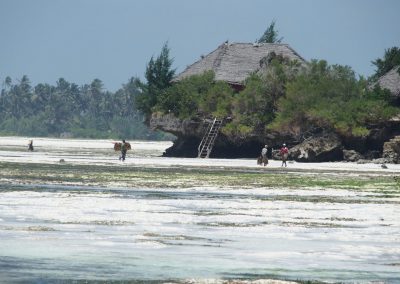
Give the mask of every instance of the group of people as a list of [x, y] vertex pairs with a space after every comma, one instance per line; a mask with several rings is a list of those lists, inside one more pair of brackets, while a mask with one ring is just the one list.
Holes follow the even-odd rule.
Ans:
[[[279, 151], [281, 157], [282, 163], [282, 168], [283, 166], [287, 167], [287, 161], [289, 153], [288, 146], [287, 148], [286, 144], [283, 144]], [[268, 164], [268, 145], [266, 145], [262, 148], [261, 152], [261, 156], [259, 157], [258, 164], [265, 166]]]
[[[120, 150], [122, 154], [118, 157], [120, 161], [125, 161], [126, 157], [127, 151], [131, 149], [131, 145], [123, 139], [121, 143], [114, 143], [114, 148], [116, 151]], [[261, 164], [265, 166], [268, 164], [268, 145], [266, 145], [262, 148], [261, 153], [261, 155], [258, 160], [258, 164]], [[282, 163], [282, 168], [283, 166], [287, 167], [287, 163], [286, 162], [288, 157], [289, 151], [286, 145], [287, 144], [283, 144], [279, 152], [281, 157]], [[28, 145], [28, 149], [29, 151], [33, 151], [34, 150], [33, 145], [33, 140], [30, 140]]]
[[[127, 150], [131, 150], [130, 144], [128, 143], [124, 140], [122, 140], [122, 143], [117, 143], [120, 144], [121, 155], [119, 158], [119, 160], [125, 161]], [[285, 143], [284, 143], [281, 148], [280, 150], [280, 154], [282, 162], [282, 168], [283, 166], [287, 167], [287, 162], [289, 151]], [[265, 167], [268, 163], [268, 145], [265, 145], [261, 152], [261, 155], [258, 162], [259, 164], [263, 164]], [[118, 148], [113, 147], [116, 149]]]

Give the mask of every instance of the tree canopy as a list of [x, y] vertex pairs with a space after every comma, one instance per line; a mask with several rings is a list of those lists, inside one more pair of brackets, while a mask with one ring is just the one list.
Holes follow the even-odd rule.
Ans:
[[165, 43], [158, 57], [155, 60], [153, 56], [147, 64], [145, 73], [146, 83], [140, 83], [141, 92], [136, 96], [136, 100], [137, 108], [142, 111], [145, 115], [149, 116], [152, 112], [152, 108], [157, 104], [158, 97], [162, 94], [165, 89], [171, 86], [171, 82], [175, 74], [175, 69], [172, 69], [173, 58], [172, 60], [169, 55], [170, 50], [167, 43]]
[[[372, 77], [373, 81], [384, 75], [388, 72], [393, 68], [397, 66], [400, 66], [400, 48], [396, 47], [393, 47], [386, 50], [382, 59], [380, 58], [375, 59], [377, 60], [372, 61], [372, 64], [375, 65], [376, 69], [375, 73]], [[400, 67], [398, 71], [400, 75]]]
[[150, 131], [143, 123], [143, 115], [136, 109], [135, 98], [140, 92], [140, 86], [138, 78], [132, 78], [120, 89], [114, 93], [109, 92], [104, 90], [102, 81], [98, 79], [93, 80], [90, 84], [86, 84], [80, 87], [61, 78], [56, 82], [55, 86], [47, 84], [42, 84], [32, 87], [28, 77], [24, 76], [14, 85], [8, 76], [0, 95], [0, 134], [7, 135], [57, 136], [64, 135], [75, 137], [102, 138], [162, 139], [164, 134]]
[[146, 80], [144, 84], [139, 78], [132, 78], [120, 89], [113, 93], [104, 90], [102, 80], [94, 79], [91, 83], [80, 86], [68, 82], [61, 77], [54, 86], [47, 84], [42, 84], [32, 87], [28, 77], [24, 76], [15, 85], [8, 76], [3, 80], [0, 100], [0, 135], [22, 135], [53, 136], [66, 135], [74, 137], [108, 138], [165, 139], [172, 139], [174, 136], [163, 133], [151, 131], [144, 123], [145, 119], [151, 114], [153, 108], [166, 89], [170, 87], [175, 71], [172, 67], [173, 60], [170, 58], [168, 44], [165, 43], [160, 54], [156, 59], [152, 57], [147, 65], [145, 75]]
[[259, 43], [281, 43], [281, 42], [283, 39], [283, 37], [279, 37], [278, 32], [275, 28], [275, 20], [273, 20], [262, 36], [256, 41]]
[[362, 78], [357, 79], [353, 70], [349, 66], [332, 65], [328, 65], [326, 61], [322, 60], [321, 61], [313, 60], [305, 71], [301, 73], [286, 85], [286, 94], [278, 100], [278, 109], [275, 120], [269, 127], [271, 129], [290, 132], [298, 134], [312, 130], [312, 128], [319, 127], [331, 130], [345, 136], [364, 136], [369, 133], [368, 126], [369, 125], [387, 120], [395, 114], [399, 112], [399, 109], [391, 106], [385, 97], [381, 97], [374, 94], [374, 90], [368, 90], [367, 85], [367, 81]]

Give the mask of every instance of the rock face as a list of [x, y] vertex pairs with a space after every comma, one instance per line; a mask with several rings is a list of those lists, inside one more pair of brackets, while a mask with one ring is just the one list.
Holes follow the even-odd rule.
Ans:
[[155, 130], [157, 129], [174, 134], [177, 138], [174, 142], [173, 146], [167, 149], [163, 156], [174, 157], [197, 157], [197, 149], [195, 145], [198, 145], [205, 130], [206, 124], [204, 121], [198, 120], [182, 120], [176, 117], [172, 114], [163, 114], [153, 113], [150, 119], [149, 124], [150, 128]]
[[383, 149], [383, 153], [382, 157], [384, 158], [386, 162], [392, 163], [396, 163], [396, 164], [400, 163], [400, 136], [395, 136], [395, 137], [387, 142], [384, 143]]
[[317, 162], [336, 161], [343, 160], [343, 155], [342, 144], [338, 136], [334, 134], [326, 134], [319, 137], [314, 137], [304, 141], [300, 144], [295, 146], [289, 150], [289, 157], [297, 161], [304, 162]]
[[[190, 119], [182, 120], [177, 118], [171, 114], [164, 115], [162, 114], [153, 113], [149, 122], [149, 126], [153, 129], [157, 129], [174, 134], [178, 138], [174, 141], [174, 145], [166, 150], [163, 156], [172, 157], [197, 157], [198, 153], [198, 147], [212, 119]], [[246, 158], [257, 157], [265, 143], [262, 137], [254, 136], [246, 140], [240, 140], [235, 137], [228, 137], [220, 133], [217, 139], [210, 157], [215, 158]]]
[[[369, 130], [371, 134], [366, 137], [342, 137], [328, 131], [321, 129], [302, 142], [290, 134], [272, 133], [253, 133], [246, 137], [227, 136], [221, 132], [218, 136], [210, 157], [215, 158], [257, 158], [265, 144], [269, 144], [269, 157], [280, 160], [279, 149], [283, 142], [289, 145], [289, 159], [304, 162], [316, 162], [339, 161], [344, 160], [353, 162], [365, 159], [370, 161], [381, 158], [390, 163], [400, 163], [399, 139], [400, 141], [400, 120], [377, 126]], [[174, 134], [177, 138], [172, 147], [166, 150], [163, 156], [174, 157], [198, 157], [198, 147], [212, 119], [197, 118], [184, 120], [177, 118], [172, 114], [165, 114], [153, 113], [149, 121], [149, 126], [153, 129], [157, 129]]]
[[355, 162], [365, 158], [360, 154], [360, 153], [354, 150], [343, 150], [343, 159], [346, 161], [351, 162]]
[[204, 131], [207, 125], [207, 120], [198, 120], [190, 119], [182, 120], [176, 117], [172, 114], [165, 114], [153, 113], [150, 119], [149, 126], [153, 129], [157, 129], [174, 134], [175, 136], [192, 137], [200, 137], [200, 138], [204, 135]]

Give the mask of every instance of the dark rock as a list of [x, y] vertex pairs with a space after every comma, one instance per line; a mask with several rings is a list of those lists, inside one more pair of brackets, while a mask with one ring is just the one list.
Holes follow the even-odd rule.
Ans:
[[385, 165], [387, 163], [391, 163], [388, 159], [384, 158], [379, 158], [375, 159], [372, 159], [374, 160], [370, 161], [371, 163]]
[[343, 160], [343, 156], [342, 145], [340, 140], [338, 136], [334, 134], [326, 134], [319, 137], [314, 137], [306, 140], [300, 144], [295, 146], [289, 150], [289, 156], [297, 161], [304, 162], [315, 162], [338, 161]]
[[184, 119], [184, 120], [177, 118], [172, 114], [165, 114], [153, 113], [150, 119], [149, 126], [153, 129], [157, 129], [174, 134], [175, 136], [188, 137], [197, 137], [201, 139], [208, 124], [208, 120], [192, 119]]
[[197, 148], [195, 145], [199, 145], [200, 141], [198, 138], [191, 136], [193, 137], [179, 137], [174, 141], [173, 145], [164, 152], [163, 156], [168, 157], [183, 157], [192, 158], [197, 157], [198, 153]]
[[[260, 154], [263, 146], [260, 142], [256, 141], [250, 141], [244, 142], [240, 144], [236, 144], [230, 141], [222, 134], [220, 134], [217, 139], [217, 142], [214, 147], [210, 155], [210, 158], [257, 158]], [[187, 157], [192, 158], [198, 156], [198, 147], [201, 141], [201, 139], [197, 137], [186, 137], [188, 136], [183, 137], [181, 136], [176, 139], [172, 147], [168, 148], [165, 152], [163, 156], [170, 157]], [[270, 150], [267, 155], [270, 156]]]
[[[222, 134], [220, 134], [217, 139], [216, 143], [211, 153], [210, 157], [215, 158], [257, 158], [261, 153], [262, 147], [266, 145], [254, 140], [247, 140], [240, 143], [236, 143], [232, 142], [229, 138]], [[268, 157], [270, 152], [268, 151]]]
[[[382, 157], [382, 149], [385, 148], [385, 163], [400, 163], [397, 147], [391, 142], [384, 147], [384, 142], [395, 136], [400, 134], [400, 119], [369, 127], [370, 133], [365, 137], [347, 136], [338, 136], [321, 128], [301, 129], [287, 133], [275, 132], [270, 131], [266, 132], [263, 126], [244, 136], [233, 134], [219, 133], [210, 157], [215, 158], [257, 158], [265, 144], [269, 144], [269, 151], [268, 156], [278, 160], [281, 158], [278, 150], [283, 143], [296, 146], [290, 149], [289, 158], [298, 161], [311, 162], [338, 161], [342, 160], [351, 161], [359, 161], [365, 159], [367, 163]], [[163, 156], [176, 157], [197, 157], [199, 145], [209, 125], [213, 120], [209, 118], [196, 117], [189, 119], [180, 119], [171, 114], [153, 113], [148, 122], [151, 128], [174, 134], [177, 138], [172, 147], [166, 150]], [[342, 150], [344, 148], [353, 150]], [[229, 122], [228, 118], [225, 123]]]
[[388, 159], [384, 158], [377, 158], [375, 159], [361, 159], [357, 161], [357, 164], [363, 164], [370, 163], [384, 165], [388, 163], [391, 163]]
[[345, 150], [344, 148], [343, 153], [343, 158], [345, 161], [354, 162], [359, 161], [357, 160], [363, 159], [363, 156], [358, 152], [354, 150]]
[[370, 129], [370, 132], [366, 140], [367, 145], [367, 149], [371, 149], [380, 151], [381, 153], [383, 143], [388, 140], [391, 136], [392, 130], [393, 132], [392, 128], [387, 126], [382, 125], [377, 128], [374, 128]]
[[383, 149], [383, 153], [382, 157], [388, 161], [390, 163], [396, 163], [396, 164], [400, 163], [400, 136], [395, 136], [394, 138], [384, 143]]
[[363, 164], [370, 163], [373, 161], [365, 159], [361, 159], [357, 161], [357, 164]]
[[381, 157], [381, 152], [377, 150], [369, 150], [371, 151], [367, 151], [364, 155], [364, 158], [368, 160], [372, 160], [377, 159]]
[[397, 135], [400, 135], [400, 117], [394, 117], [388, 121], [380, 123], [376, 125], [368, 125], [369, 133], [367, 136], [341, 136], [342, 144], [347, 149], [352, 149], [360, 153], [367, 159], [376, 159], [382, 156], [382, 152], [383, 144], [391, 138]]
[[[153, 129], [157, 129], [174, 134], [177, 138], [174, 142], [173, 146], [166, 150], [163, 156], [174, 157], [197, 157], [198, 153], [198, 147], [209, 125], [214, 120], [197, 118], [189, 119], [182, 119], [177, 118], [172, 114], [165, 114], [153, 113], [149, 121], [149, 126]], [[213, 149], [210, 155], [211, 158], [255, 158], [259, 156], [264, 145], [273, 145], [288, 138], [285, 136], [276, 136], [278, 133], [268, 133], [268, 139], [262, 136], [254, 133], [250, 134], [246, 137], [227, 136], [220, 132], [217, 138]], [[270, 139], [278, 139], [279, 142], [274, 142]], [[269, 157], [271, 152], [269, 148]]]

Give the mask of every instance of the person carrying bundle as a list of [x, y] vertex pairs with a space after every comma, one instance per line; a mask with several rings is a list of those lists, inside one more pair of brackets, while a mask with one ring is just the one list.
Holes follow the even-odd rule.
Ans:
[[119, 156], [119, 160], [125, 161], [127, 152], [129, 150], [131, 150], [131, 146], [129, 142], [127, 142], [124, 140], [122, 140], [122, 143], [114, 143], [114, 150], [117, 151], [121, 151], [121, 155]]

